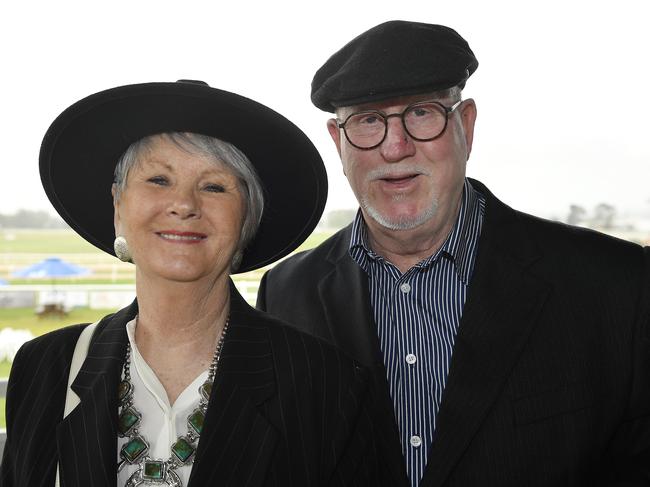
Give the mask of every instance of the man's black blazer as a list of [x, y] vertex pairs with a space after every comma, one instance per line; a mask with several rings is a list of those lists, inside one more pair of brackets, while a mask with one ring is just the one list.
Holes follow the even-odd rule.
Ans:
[[[426, 487], [453, 486], [512, 487], [550, 486], [650, 485], [650, 250], [588, 230], [542, 220], [516, 211], [499, 202], [478, 180], [471, 184], [486, 197], [486, 208], [475, 268], [459, 328], [447, 382], [437, 420], [437, 428], [421, 485]], [[258, 307], [334, 343], [374, 371], [376, 403], [384, 409], [376, 424], [385, 454], [385, 474], [397, 486], [407, 485], [403, 458], [369, 299], [367, 277], [349, 255], [350, 225], [316, 248], [285, 260], [264, 275], [258, 297]]]
[[[373, 474], [377, 471], [374, 439], [366, 402], [368, 382], [367, 371], [326, 343], [292, 329], [247, 305], [232, 285], [230, 324], [188, 487], [219, 486], [314, 486], [383, 485]], [[117, 471], [117, 387], [125, 355], [127, 340], [125, 325], [138, 312], [135, 304], [104, 319], [96, 330], [86, 359], [72, 387], [82, 402], [62, 421], [71, 356], [83, 325], [69, 327], [35, 339], [22, 347], [14, 362], [7, 392], [7, 436], [0, 480], [2, 487], [53, 486], [57, 461], [60, 465], [62, 487], [115, 486]]]

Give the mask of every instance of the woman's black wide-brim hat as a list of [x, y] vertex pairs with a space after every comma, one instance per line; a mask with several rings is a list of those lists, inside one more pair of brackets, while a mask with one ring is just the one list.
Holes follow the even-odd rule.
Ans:
[[289, 254], [307, 238], [316, 226], [324, 209], [327, 195], [327, 178], [322, 158], [308, 137], [292, 122], [268, 107], [239, 95], [210, 87], [202, 82], [180, 81], [127, 85], [96, 93], [77, 102], [61, 113], [49, 128], [42, 143], [40, 154], [40, 174], [45, 191], [54, 207], [64, 220], [87, 241], [113, 255], [114, 232], [111, 187], [116, 163], [130, 144], [146, 136], [166, 132], [191, 132], [215, 137], [233, 144], [247, 156], [255, 167], [265, 189], [265, 208], [257, 234], [245, 250], [238, 272], [244, 272], [261, 267]]

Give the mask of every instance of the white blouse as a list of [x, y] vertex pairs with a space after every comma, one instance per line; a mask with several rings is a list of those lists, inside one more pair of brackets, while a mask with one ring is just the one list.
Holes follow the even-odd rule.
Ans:
[[[126, 327], [131, 349], [130, 370], [131, 382], [133, 386], [133, 403], [136, 409], [143, 415], [138, 427], [140, 434], [150, 445], [148, 455], [151, 459], [160, 460], [167, 460], [171, 455], [171, 446], [177, 439], [179, 435], [184, 435], [188, 432], [187, 417], [197, 408], [200, 397], [199, 388], [206, 380], [208, 376], [208, 369], [204, 371], [179, 395], [174, 404], [170, 405], [166, 392], [160, 381], [141, 355], [135, 343], [135, 333], [136, 319], [127, 323]], [[128, 479], [138, 468], [138, 464], [130, 465], [127, 462], [118, 474], [117, 485], [121, 487], [125, 485]], [[191, 472], [192, 464], [179, 467], [175, 471], [186, 487]], [[118, 438], [118, 464], [121, 460], [120, 455], [120, 449], [130, 438]]]

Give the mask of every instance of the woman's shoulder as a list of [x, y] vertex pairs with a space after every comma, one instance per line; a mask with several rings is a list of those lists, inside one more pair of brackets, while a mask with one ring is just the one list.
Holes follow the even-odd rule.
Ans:
[[12, 364], [12, 374], [14, 370], [22, 369], [33, 369], [45, 366], [49, 369], [59, 363], [63, 364], [68, 363], [80, 334], [88, 324], [84, 323], [71, 325], [43, 334], [23, 344], [16, 354]]
[[79, 336], [88, 323], [82, 323], [65, 326], [59, 329], [48, 332], [33, 339], [25, 343], [21, 348], [21, 354], [30, 353], [48, 354], [58, 349], [68, 347], [70, 344], [74, 347]]
[[7, 412], [10, 406], [15, 409], [16, 404], [32, 402], [47, 397], [50, 402], [52, 392], [59, 389], [61, 385], [65, 385], [72, 357], [78, 337], [87, 324], [78, 324], [69, 326], [47, 333], [27, 342], [20, 347], [12, 363], [7, 391]]

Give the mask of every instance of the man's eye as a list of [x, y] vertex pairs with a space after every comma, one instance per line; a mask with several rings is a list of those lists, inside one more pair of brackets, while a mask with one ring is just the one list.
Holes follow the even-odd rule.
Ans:
[[426, 116], [426, 115], [430, 114], [430, 110], [422, 107], [416, 107], [418, 108], [413, 108], [410, 113], [418, 117]]
[[359, 117], [358, 122], [359, 123], [363, 125], [371, 125], [376, 124], [380, 122], [380, 118], [378, 115], [374, 114], [368, 114]]

